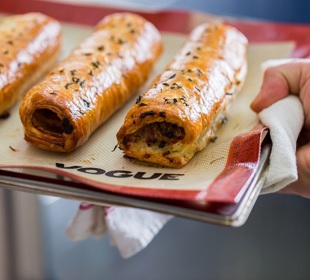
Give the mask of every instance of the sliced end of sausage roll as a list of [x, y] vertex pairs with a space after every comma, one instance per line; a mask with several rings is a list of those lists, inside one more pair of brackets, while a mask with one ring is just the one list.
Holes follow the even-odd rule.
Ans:
[[0, 65], [0, 115], [5, 114], [21, 97], [32, 84], [45, 74], [55, 64], [59, 54], [61, 46], [61, 25], [55, 20], [49, 17], [39, 13], [29, 13], [27, 14], [3, 17], [0, 21], [0, 36], [1, 42]]
[[154, 81], [149, 89], [140, 97], [127, 114], [124, 122], [117, 134], [118, 144], [125, 154], [136, 159], [169, 167], [179, 168], [186, 165], [196, 152], [202, 150], [214, 136], [217, 129], [225, 120], [225, 111], [240, 89], [245, 79], [247, 71], [246, 51], [248, 42], [245, 36], [233, 27], [221, 24], [203, 24], [193, 30], [184, 46], [167, 67]]
[[152, 24], [140, 16], [132, 13], [116, 13], [108, 16], [98, 23], [93, 33], [70, 53], [70, 55], [52, 70], [41, 83], [31, 89], [25, 96], [20, 109], [20, 115], [24, 128], [26, 141], [33, 145], [46, 150], [65, 152], [71, 151], [85, 143], [91, 134], [132, 96], [136, 93], [139, 87], [143, 85], [149, 76], [156, 61], [162, 51], [162, 42], [160, 33]]

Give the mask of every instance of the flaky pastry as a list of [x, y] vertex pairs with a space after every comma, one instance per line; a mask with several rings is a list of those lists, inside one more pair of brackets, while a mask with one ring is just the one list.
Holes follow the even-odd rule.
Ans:
[[154, 81], [146, 92], [139, 97], [126, 116], [123, 124], [117, 134], [118, 144], [127, 156], [146, 162], [154, 163], [164, 166], [178, 168], [182, 167], [188, 163], [195, 153], [205, 148], [207, 144], [214, 136], [217, 129], [225, 119], [224, 115], [227, 108], [240, 89], [245, 79], [247, 71], [247, 64], [246, 53], [248, 41], [244, 35], [232, 26], [211, 23], [197, 26], [191, 33], [187, 42], [166, 68]]
[[140, 16], [132, 13], [116, 13], [107, 16], [97, 24], [92, 34], [82, 42], [58, 65], [49, 73], [43, 81], [31, 89], [25, 96], [20, 109], [20, 117], [24, 127], [25, 140], [29, 143], [40, 148], [52, 151], [69, 152], [84, 144], [95, 130], [101, 125], [132, 96], [136, 93], [140, 86], [142, 86], [149, 76], [156, 61], [162, 51], [162, 42], [160, 33], [155, 26]]
[[0, 48], [0, 116], [5, 114], [18, 102], [28, 89], [56, 63], [61, 47], [61, 25], [54, 19], [40, 13], [28, 13], [19, 15], [7, 16], [0, 19], [0, 39], [1, 43]]

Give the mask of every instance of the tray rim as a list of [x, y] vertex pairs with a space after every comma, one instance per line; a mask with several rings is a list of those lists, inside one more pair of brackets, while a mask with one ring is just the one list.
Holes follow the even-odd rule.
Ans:
[[[142, 197], [124, 195], [95, 189], [83, 184], [68, 180], [64, 180], [49, 178], [43, 178], [45, 184], [42, 184], [42, 177], [0, 169], [0, 187], [9, 190], [21, 191], [38, 195], [46, 195], [104, 206], [116, 206], [142, 208], [149, 210], [196, 220], [225, 226], [238, 227], [244, 224], [248, 218], [264, 184], [265, 179], [264, 172], [268, 163], [269, 156], [272, 144], [268, 143], [263, 146], [258, 170], [245, 193], [239, 203], [234, 203], [234, 211], [227, 215], [217, 213], [213, 213], [207, 210], [203, 209], [192, 208], [187, 205], [182, 205], [182, 201], [178, 201], [178, 204], [171, 204], [158, 200], [147, 200]], [[223, 207], [228, 206], [224, 202]]]

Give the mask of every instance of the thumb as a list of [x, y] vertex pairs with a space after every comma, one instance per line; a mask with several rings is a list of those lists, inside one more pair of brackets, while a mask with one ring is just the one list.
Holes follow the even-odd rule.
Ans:
[[289, 94], [289, 90], [287, 81], [285, 77], [278, 69], [278, 67], [272, 67], [266, 69], [264, 73], [262, 85], [258, 94], [251, 104], [251, 109], [256, 112], [259, 112], [277, 101], [285, 97]]
[[309, 69], [309, 60], [296, 60], [293, 62], [287, 63], [267, 68], [264, 73], [263, 78], [262, 85], [260, 90], [256, 98], [252, 101], [251, 107], [253, 111], [258, 112], [290, 94], [294, 94], [298, 95], [304, 83], [307, 79], [304, 77], [308, 77]]

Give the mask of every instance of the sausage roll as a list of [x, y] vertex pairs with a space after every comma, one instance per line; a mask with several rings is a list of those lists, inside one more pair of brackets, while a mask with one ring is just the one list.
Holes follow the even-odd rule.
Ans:
[[156, 78], [149, 89], [139, 98], [126, 115], [124, 122], [117, 134], [118, 145], [128, 157], [169, 167], [180, 168], [187, 164], [197, 151], [201, 151], [214, 136], [216, 130], [225, 119], [224, 114], [227, 107], [240, 88], [245, 78], [247, 70], [246, 51], [248, 42], [245, 36], [233, 27], [222, 24], [203, 24], [196, 27], [191, 33], [188, 40], [164, 71]]
[[0, 51], [0, 116], [6, 114], [10, 108], [14, 105], [36, 80], [37, 80], [51, 68], [56, 61], [61, 47], [61, 25], [55, 20], [49, 17], [39, 13], [29, 13], [21, 15], [7, 16], [0, 19], [0, 38], [1, 42]]
[[146, 81], [157, 59], [162, 51], [162, 40], [159, 32], [154, 25], [138, 15], [131, 13], [116, 13], [107, 16], [98, 23], [93, 32], [86, 40], [82, 42], [46, 76], [44, 80], [27, 92], [20, 108], [20, 117], [24, 127], [25, 140], [31, 144], [40, 148], [52, 151], [67, 152], [71, 151], [85, 143], [92, 133], [132, 96], [136, 93], [137, 89]]

